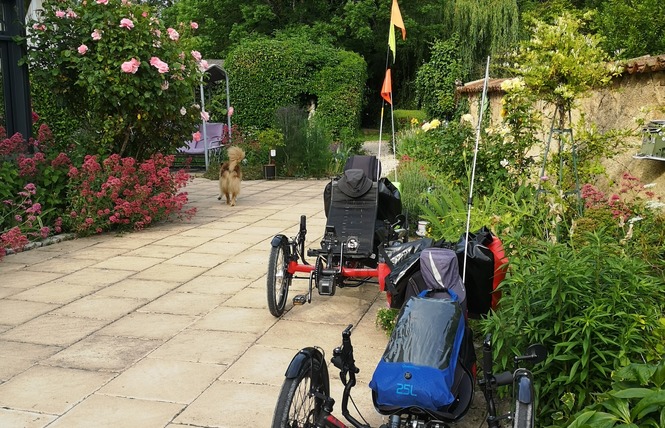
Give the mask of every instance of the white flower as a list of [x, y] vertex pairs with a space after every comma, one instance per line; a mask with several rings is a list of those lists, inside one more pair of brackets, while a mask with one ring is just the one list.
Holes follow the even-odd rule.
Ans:
[[645, 207], [653, 210], [665, 208], [665, 203], [658, 201], [652, 200], [645, 202]]
[[631, 225], [636, 222], [641, 221], [643, 218], [641, 216], [637, 216], [628, 220], [628, 224], [632, 224]]
[[184, 116], [185, 114], [186, 116], [187, 110], [184, 108], [186, 107], [182, 107], [180, 110], [180, 114]]
[[430, 129], [431, 125], [430, 122], [425, 122], [421, 127], [421, 129], [425, 132], [426, 132]]
[[504, 168], [505, 168], [509, 165], [509, 161], [507, 159], [503, 159], [500, 163], [500, 165]]
[[642, 187], [646, 189], [652, 188], [656, 186], [656, 183], [648, 183], [650, 184], [646, 184]]

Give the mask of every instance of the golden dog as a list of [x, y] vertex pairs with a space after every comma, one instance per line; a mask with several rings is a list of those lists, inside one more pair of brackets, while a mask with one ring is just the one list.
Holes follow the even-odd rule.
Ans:
[[233, 146], [228, 148], [228, 153], [229, 161], [223, 163], [220, 169], [219, 185], [220, 191], [218, 198], [220, 201], [224, 195], [225, 196], [227, 205], [235, 206], [236, 202], [236, 197], [239, 195], [241, 186], [242, 174], [240, 163], [245, 157], [245, 152], [239, 147]]

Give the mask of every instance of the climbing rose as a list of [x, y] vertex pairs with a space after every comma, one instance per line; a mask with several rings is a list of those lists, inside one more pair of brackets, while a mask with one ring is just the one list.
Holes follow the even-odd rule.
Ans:
[[79, 54], [83, 55], [87, 53], [88, 49], [88, 47], [84, 44], [81, 45], [77, 48]]
[[64, 18], [66, 14], [64, 11], [60, 10], [59, 10], [55, 12], [55, 16], [59, 18]]
[[108, 0], [97, 0], [95, 1], [99, 4], [104, 4], [104, 5], [108, 4]]
[[96, 41], [100, 40], [102, 36], [102, 31], [98, 30], [100, 29], [95, 29], [91, 34], [92, 39]]
[[202, 57], [201, 53], [199, 51], [193, 50], [191, 52], [192, 57], [197, 61], [200, 61]]
[[122, 71], [126, 73], [130, 73], [135, 74], [139, 67], [140, 63], [137, 59], [133, 58], [130, 61], [124, 62], [121, 66]]
[[194, 29], [198, 29], [198, 23], [192, 21], [190, 24], [191, 28]]
[[152, 57], [150, 60], [150, 65], [155, 66], [153, 67], [157, 68], [158, 72], [163, 74], [169, 71], [169, 69], [168, 64], [162, 61], [157, 57]]
[[201, 139], [201, 133], [198, 131], [194, 133], [193, 132], [192, 137], [194, 142], [199, 142]]
[[123, 18], [120, 22], [120, 27], [124, 28], [131, 29], [134, 27], [133, 21], [127, 18]]
[[176, 30], [172, 28], [168, 28], [167, 31], [168, 34], [170, 39], [176, 41], [179, 39], [179, 34]]

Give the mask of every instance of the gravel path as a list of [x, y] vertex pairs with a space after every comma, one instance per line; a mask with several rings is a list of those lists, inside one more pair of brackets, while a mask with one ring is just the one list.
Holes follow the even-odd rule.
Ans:
[[[398, 161], [393, 154], [390, 141], [381, 141], [381, 154], [380, 159], [382, 167], [382, 176], [386, 176], [393, 173], [398, 164]], [[379, 141], [369, 141], [364, 143], [363, 147], [368, 154], [374, 155], [378, 155], [379, 149]], [[393, 182], [394, 176], [389, 177]]]

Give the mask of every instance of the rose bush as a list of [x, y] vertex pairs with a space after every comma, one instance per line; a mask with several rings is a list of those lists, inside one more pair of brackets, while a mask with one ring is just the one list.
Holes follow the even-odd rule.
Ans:
[[182, 23], [176, 28], [166, 28], [152, 7], [146, 4], [135, 4], [125, 0], [92, 1], [60, 0], [46, 0], [38, 20], [29, 22], [28, 51], [27, 59], [33, 79], [42, 82], [54, 94], [64, 101], [68, 110], [78, 113], [79, 129], [71, 129], [72, 135], [86, 139], [89, 146], [83, 148], [84, 152], [105, 155], [116, 153], [145, 160], [157, 152], [171, 152], [188, 140], [200, 121], [200, 107], [195, 104], [195, 91], [206, 65], [197, 51], [193, 50], [191, 32], [198, 26], [193, 23]]

